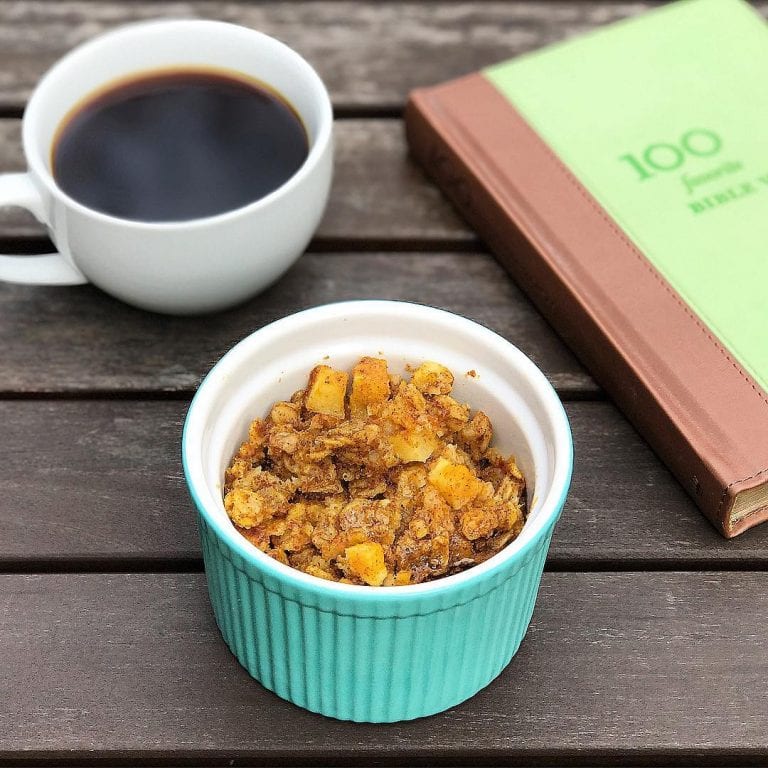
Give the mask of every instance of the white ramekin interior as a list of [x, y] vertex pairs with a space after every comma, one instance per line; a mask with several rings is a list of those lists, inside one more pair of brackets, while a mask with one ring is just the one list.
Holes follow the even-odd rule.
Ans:
[[[274, 562], [237, 533], [225, 512], [222, 499], [223, 473], [253, 418], [266, 416], [272, 403], [304, 387], [309, 370], [319, 362], [347, 370], [363, 355], [385, 357], [392, 372], [404, 373], [406, 365], [417, 365], [425, 360], [435, 360], [449, 367], [455, 374], [453, 397], [487, 413], [496, 431], [493, 445], [503, 452], [514, 454], [527, 480], [529, 516], [521, 535], [501, 552], [483, 564], [448, 578], [396, 590], [426, 590], [450, 580], [460, 581], [493, 567], [502, 559], [509, 558], [539, 534], [559, 512], [571, 477], [572, 451], [569, 426], [560, 401], [543, 374], [518, 349], [494, 333], [476, 323], [444, 311], [403, 302], [361, 301], [322, 306], [293, 315], [259, 330], [235, 346], [208, 374], [189, 409], [184, 439], [184, 461], [192, 494], [208, 519], [226, 541], [253, 560], [290, 571], [292, 580], [317, 579]], [[371, 589], [324, 582], [332, 589]]]

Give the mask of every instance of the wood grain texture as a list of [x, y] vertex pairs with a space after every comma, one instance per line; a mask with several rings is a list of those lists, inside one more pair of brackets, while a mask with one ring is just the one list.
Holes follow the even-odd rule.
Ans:
[[516, 658], [497, 680], [467, 703], [426, 720], [384, 726], [348, 724], [305, 712], [273, 696], [248, 677], [220, 639], [209, 609], [203, 574], [13, 575], [0, 576], [0, 653], [5, 670], [0, 701], [0, 760], [18, 761], [21, 749], [26, 759], [146, 760], [155, 763], [238, 759], [238, 764], [287, 765], [453, 764], [470, 754], [473, 764], [562, 763], [566, 761], [669, 764], [687, 759], [697, 765], [759, 760], [768, 751], [768, 699], [764, 695], [768, 656], [762, 652], [768, 612], [764, 573], [700, 573], [545, 574], [531, 628]]
[[[408, 158], [402, 123], [398, 120], [337, 120], [335, 126], [335, 155], [334, 182], [326, 214], [316, 234], [315, 245], [343, 241], [370, 249], [375, 244], [408, 243], [422, 246], [437, 242], [467, 247], [476, 242], [476, 237], [432, 183], [428, 182], [421, 170]], [[29, 213], [18, 208], [0, 208], [0, 240], [46, 237], [46, 230]], [[0, 173], [24, 169], [20, 136], [20, 119], [0, 119]]]
[[351, 254], [307, 253], [276, 285], [241, 307], [209, 317], [183, 318], [155, 315], [128, 307], [91, 286], [62, 288], [0, 284], [0, 348], [4, 353], [0, 372], [0, 393], [116, 391], [190, 391], [218, 358], [237, 341], [268, 322], [304, 308], [347, 299], [376, 298], [407, 300], [442, 307], [475, 319], [502, 334], [532, 357], [561, 391], [596, 394], [597, 388], [552, 330], [489, 255], [454, 253]]
[[187, 402], [96, 401], [9, 401], [0, 403], [0, 420], [3, 438], [0, 444], [0, 498], [4, 499], [0, 507], [0, 563], [22, 562], [27, 559], [49, 562], [109, 560], [155, 562], [201, 558], [193, 507], [186, 492], [180, 458], [181, 429]]
[[636, 14], [650, 6], [644, 2], [466, 2], [437, 4], [413, 2], [276, 2], [254, 3], [220, 2], [50, 2], [31, 0], [22, 3], [5, 0], [0, 3], [0, 108], [21, 107], [41, 74], [67, 50], [101, 32], [127, 22], [164, 17], [202, 17], [238, 23], [274, 35], [296, 49], [314, 65], [327, 84], [335, 105], [342, 109], [371, 108], [400, 109], [409, 89], [454, 77], [615, 20]]
[[[0, 484], [0, 569], [33, 569], [91, 567], [107, 569], [199, 567], [200, 556], [193, 507], [187, 495], [180, 463], [180, 438], [187, 402], [88, 401], [1, 401]], [[573, 482], [566, 508], [555, 532], [548, 568], [674, 568], [678, 567], [763, 568], [768, 564], [768, 525], [754, 530], [731, 542], [722, 539], [611, 404], [582, 402], [566, 404], [574, 435], [576, 461]]]

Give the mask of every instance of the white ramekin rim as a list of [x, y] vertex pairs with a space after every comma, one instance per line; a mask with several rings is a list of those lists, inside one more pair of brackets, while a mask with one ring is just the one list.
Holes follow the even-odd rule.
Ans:
[[[447, 311], [409, 302], [378, 300], [354, 300], [324, 305], [305, 310], [278, 320], [250, 334], [230, 349], [213, 367], [202, 381], [189, 407], [182, 436], [182, 462], [190, 494], [204, 520], [225, 545], [256, 568], [282, 582], [315, 594], [321, 593], [370, 602], [402, 601], [453, 590], [472, 582], [484, 581], [499, 571], [525, 559], [529, 551], [537, 547], [551, 530], [563, 507], [570, 483], [573, 464], [573, 448], [569, 422], [559, 397], [538, 367], [514, 345], [480, 324]], [[520, 536], [491, 558], [460, 573], [415, 585], [379, 588], [327, 581], [310, 575], [274, 560], [245, 539], [231, 524], [223, 525], [211, 508], [224, 504], [209, 488], [204, 476], [202, 449], [203, 434], [210, 418], [217, 393], [221, 386], [253, 352], [254, 347], [273, 337], [343, 316], [353, 321], [373, 313], [386, 314], [392, 312], [409, 313], [415, 322], [437, 316], [461, 328], [463, 333], [481, 338], [484, 344], [495, 346], [498, 353], [512, 359], [518, 372], [533, 384], [547, 415], [554, 439], [554, 469], [551, 482], [534, 520], [527, 521]]]

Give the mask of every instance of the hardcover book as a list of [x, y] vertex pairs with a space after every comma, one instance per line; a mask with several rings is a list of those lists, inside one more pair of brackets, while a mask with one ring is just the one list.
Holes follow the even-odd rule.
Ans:
[[768, 518], [768, 90], [768, 26], [743, 0], [680, 0], [667, 6], [447, 83], [412, 92], [405, 115], [410, 149], [673, 472], [708, 517], [729, 538]]

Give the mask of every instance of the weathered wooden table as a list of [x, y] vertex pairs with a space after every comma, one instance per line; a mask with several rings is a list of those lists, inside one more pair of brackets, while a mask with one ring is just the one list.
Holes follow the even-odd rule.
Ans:
[[[71, 46], [120, 22], [160, 16], [204, 16], [237, 22], [275, 34], [303, 53], [325, 77], [336, 107], [337, 173], [330, 208], [309, 251], [279, 284], [240, 309], [203, 320], [169, 318], [135, 311], [92, 288], [0, 287], [0, 763], [185, 765], [742, 764], [768, 760], [767, 525], [730, 543], [723, 541], [531, 305], [406, 156], [400, 116], [407, 91], [643, 10], [643, 2], [370, 2], [221, 3], [217, 2], [0, 2], [0, 169], [20, 170], [19, 119], [30, 89], [47, 66]], [[232, 343], [269, 321], [308, 306], [357, 297], [397, 298], [448, 308], [485, 323], [519, 346], [541, 366], [563, 397], [573, 426], [577, 459], [571, 496], [556, 533], [530, 633], [512, 664], [490, 687], [456, 709], [423, 721], [383, 726], [344, 724], [302, 711], [265, 691], [241, 669], [218, 635], [208, 604], [194, 519], [183, 483], [179, 457], [180, 426], [190, 397], [201, 376]], [[1, 251], [44, 252], [49, 246], [40, 227], [14, 209], [0, 214]]]

